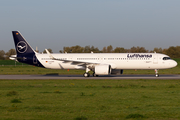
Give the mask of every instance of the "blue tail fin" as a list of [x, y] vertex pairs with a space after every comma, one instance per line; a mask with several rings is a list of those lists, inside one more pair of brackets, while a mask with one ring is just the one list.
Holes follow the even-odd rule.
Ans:
[[20, 33], [21, 32], [16, 31], [12, 31], [13, 36], [16, 50], [17, 55], [16, 56], [16, 60], [18, 60], [20, 62], [28, 64], [37, 66], [42, 67], [44, 67], [39, 61], [36, 56], [37, 53], [34, 50], [28, 43]]
[[18, 56], [19, 55], [24, 55], [32, 53], [36, 53], [35, 52], [31, 47], [20, 33], [21, 32], [16, 31], [12, 31], [13, 36], [16, 50]]

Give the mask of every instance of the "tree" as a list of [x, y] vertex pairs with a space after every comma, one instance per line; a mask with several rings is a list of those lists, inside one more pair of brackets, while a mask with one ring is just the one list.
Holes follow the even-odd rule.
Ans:
[[0, 60], [4, 60], [5, 58], [5, 52], [2, 50], [0, 50]]
[[147, 50], [143, 47], [139, 47], [138, 50], [139, 53], [147, 53], [149, 51]]
[[72, 53], [83, 53], [84, 52], [84, 48], [78, 45], [70, 47], [72, 48]]
[[63, 53], [68, 52], [66, 53], [71, 53], [72, 52], [72, 48], [70, 47], [63, 47]]
[[84, 49], [84, 53], [90, 53], [91, 51], [91, 50], [90, 46], [85, 46]]
[[143, 47], [138, 47], [140, 46], [135, 47], [133, 46], [130, 50], [129, 52], [134, 53], [147, 53], [149, 51], [147, 50]]
[[107, 51], [106, 47], [103, 47], [102, 52], [104, 53], [108, 52]]
[[126, 53], [127, 51], [127, 50], [121, 47], [116, 47], [113, 52], [116, 53]]
[[10, 49], [6, 54], [6, 59], [10, 59], [8, 58], [12, 55], [16, 55], [16, 50], [14, 49]]
[[136, 53], [137, 51], [136, 47], [133, 46], [130, 50], [130, 53]]
[[113, 52], [113, 48], [112, 45], [110, 45], [106, 47], [103, 47], [102, 52], [105, 53], [112, 53]]
[[107, 53], [112, 53], [113, 52], [113, 48], [112, 45], [108, 45], [110, 46], [107, 46]]
[[[102, 47], [104, 48], [100, 51], [96, 46], [96, 48], [93, 46], [88, 46], [82, 47], [78, 45], [70, 47], [64, 47], [63, 50], [58, 51], [61, 53], [65, 52], [70, 53], [92, 53], [90, 52], [97, 53], [145, 53], [150, 52], [143, 47], [138, 47], [140, 46], [135, 47], [133, 46], [132, 48], [128, 49], [126, 49], [122, 47], [116, 47], [113, 51], [113, 49], [112, 45], [106, 46], [108, 47]], [[156, 52], [157, 53], [161, 53], [166, 54], [173, 58], [180, 58], [180, 46], [175, 46], [177, 47], [172, 46], [167, 49], [158, 48], [154, 48], [154, 50], [149, 51], [152, 53]], [[53, 52], [51, 51], [53, 50], [49, 49], [50, 52]]]
[[61, 53], [63, 53], [63, 50], [58, 51]]
[[96, 49], [93, 45], [92, 47], [91, 45], [90, 52], [97, 53], [101, 52], [100, 51], [96, 46]]
[[161, 48], [154, 48], [154, 50], [149, 52], [153, 53], [155, 52], [158, 53], [163, 53], [163, 49]]
[[180, 58], [180, 51], [179, 53], [180, 49], [180, 46], [175, 46], [177, 47], [172, 46], [168, 48], [166, 52], [166, 54], [170, 56], [172, 58]]

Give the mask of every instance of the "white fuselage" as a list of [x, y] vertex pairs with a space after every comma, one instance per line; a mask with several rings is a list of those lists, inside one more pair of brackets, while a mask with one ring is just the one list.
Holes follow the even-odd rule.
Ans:
[[[60, 60], [59, 61], [51, 59], [48, 54], [36, 54], [37, 59], [38, 59], [45, 68], [56, 69], [87, 69], [81, 64], [86, 63], [88, 63], [88, 66], [92, 67], [93, 66], [99, 64], [106, 64], [111, 65], [111, 68], [114, 69], [166, 69], [174, 67], [177, 65], [177, 62], [171, 59], [165, 59], [170, 57], [168, 56], [163, 54], [155, 53], [80, 53], [76, 54], [72, 53], [64, 53], [60, 54], [52, 54], [53, 57]], [[74, 62], [60, 61], [63, 60], [67, 60], [72, 61]], [[76, 62], [77, 60], [77, 64]]]

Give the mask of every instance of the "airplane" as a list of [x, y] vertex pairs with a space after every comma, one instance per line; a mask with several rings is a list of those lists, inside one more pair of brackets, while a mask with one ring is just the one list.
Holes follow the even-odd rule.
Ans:
[[55, 53], [51, 53], [46, 49], [46, 54], [37, 53], [28, 43], [24, 38], [19, 31], [12, 31], [13, 36], [17, 55], [13, 55], [9, 58], [12, 60], [40, 67], [52, 69], [81, 69], [85, 70], [84, 77], [89, 77], [90, 75], [89, 71], [92, 71], [93, 73], [92, 75], [95, 77], [100, 75], [123, 74], [123, 70], [130, 69], [136, 69], [134, 70], [142, 69], [140, 70], [147, 69], [151, 69], [155, 70], [155, 76], [159, 78], [158, 70], [161, 69], [168, 69], [177, 66], [177, 62], [173, 60], [168, 56], [164, 54], [156, 53], [92, 53], [94, 52], [88, 53], [59, 53], [53, 54]]

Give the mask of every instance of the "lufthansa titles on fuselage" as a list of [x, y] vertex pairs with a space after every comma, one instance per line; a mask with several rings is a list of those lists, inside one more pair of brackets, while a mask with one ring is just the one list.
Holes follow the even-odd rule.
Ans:
[[127, 58], [139, 58], [137, 57], [142, 58], [152, 58], [152, 54], [129, 54], [128, 53]]

